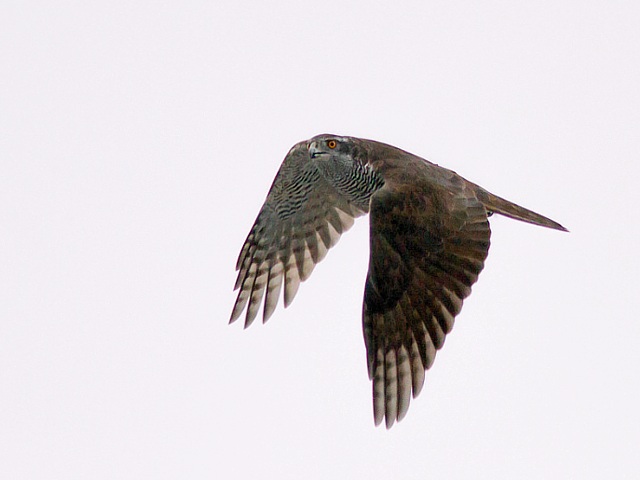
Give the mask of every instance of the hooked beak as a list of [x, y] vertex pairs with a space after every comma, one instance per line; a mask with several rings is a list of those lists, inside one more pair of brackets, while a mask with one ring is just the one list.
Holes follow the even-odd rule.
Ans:
[[317, 144], [315, 141], [311, 142], [308, 148], [309, 154], [312, 159], [326, 153], [318, 148]]

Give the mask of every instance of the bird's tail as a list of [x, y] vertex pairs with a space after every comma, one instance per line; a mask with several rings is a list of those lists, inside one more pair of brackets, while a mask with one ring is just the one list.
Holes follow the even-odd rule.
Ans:
[[568, 231], [565, 227], [550, 219], [497, 196], [496, 196], [478, 186], [478, 198], [484, 205], [489, 212], [493, 212], [518, 220], [540, 226], [563, 231]]

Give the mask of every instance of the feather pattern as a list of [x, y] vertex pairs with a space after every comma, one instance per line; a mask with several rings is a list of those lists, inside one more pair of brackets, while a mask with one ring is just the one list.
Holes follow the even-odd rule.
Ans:
[[489, 216], [494, 213], [548, 228], [567, 230], [556, 222], [494, 195], [447, 169], [392, 146], [369, 140], [331, 135], [320, 135], [294, 146], [284, 159], [263, 205], [243, 245], [236, 264], [237, 276], [235, 287], [238, 293], [230, 321], [235, 322], [246, 309], [245, 328], [252, 323], [263, 304], [263, 323], [272, 315], [282, 293], [285, 307], [291, 304], [301, 283], [311, 275], [314, 268], [352, 225], [355, 218], [370, 212], [370, 246], [369, 267], [365, 284], [362, 325], [367, 355], [368, 374], [372, 381], [374, 421], [389, 428], [406, 415], [411, 401], [422, 391], [426, 371], [433, 365], [437, 351], [442, 348], [457, 316], [484, 266], [490, 243]]
[[235, 288], [239, 290], [229, 322], [235, 322], [246, 308], [245, 327], [249, 326], [255, 319], [263, 302], [263, 323], [274, 313], [284, 283], [284, 306], [290, 305], [297, 293], [300, 283], [308, 279], [317, 263], [324, 259], [329, 249], [337, 243], [341, 235], [353, 225], [355, 218], [368, 212], [368, 198], [365, 204], [362, 200], [362, 191], [357, 198], [339, 191], [328, 182], [309, 158], [307, 146], [303, 141], [291, 149], [279, 170], [261, 210], [243, 245], [236, 264], [238, 272]]
[[[463, 187], [452, 195], [443, 196], [439, 189], [427, 184], [418, 189], [387, 183], [384, 189], [374, 195], [371, 202], [370, 263], [365, 292], [363, 321], [369, 362], [369, 372], [373, 379], [374, 417], [377, 426], [384, 418], [387, 428], [403, 418], [409, 406], [411, 396], [416, 397], [423, 387], [425, 370], [433, 364], [437, 350], [443, 347], [446, 336], [453, 329], [454, 319], [461, 309], [463, 300], [470, 294], [472, 284], [476, 281], [488, 252], [490, 232], [486, 211], [473, 196], [473, 190]], [[385, 358], [384, 375], [374, 375], [379, 368], [379, 358]], [[379, 399], [377, 395], [384, 395], [384, 402]]]

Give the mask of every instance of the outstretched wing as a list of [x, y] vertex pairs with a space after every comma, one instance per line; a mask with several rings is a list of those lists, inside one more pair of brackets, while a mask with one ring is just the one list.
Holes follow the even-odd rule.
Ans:
[[395, 189], [387, 185], [371, 198], [370, 241], [370, 261], [365, 290], [363, 324], [368, 360], [369, 375], [373, 382], [374, 417], [377, 426], [385, 417], [387, 429], [403, 418], [407, 411], [411, 396], [416, 397], [422, 388], [426, 371], [433, 363], [437, 350], [442, 347], [446, 336], [452, 329], [455, 316], [460, 312], [464, 298], [468, 296], [482, 268], [489, 249], [490, 231], [486, 209], [477, 199], [472, 185], [457, 177], [447, 188], [437, 185], [416, 185], [405, 184]]
[[284, 281], [284, 301], [285, 307], [291, 303], [301, 282], [309, 277], [316, 264], [325, 257], [329, 248], [336, 244], [341, 234], [352, 226], [355, 218], [367, 212], [368, 205], [361, 202], [357, 204], [340, 194], [327, 182], [310, 159], [305, 141], [293, 146], [280, 167], [263, 206], [245, 241], [236, 264], [238, 275], [234, 289], [239, 291], [231, 316], [230, 323], [238, 319], [246, 307], [245, 329], [254, 321], [264, 297], [263, 323], [269, 318], [275, 309]]

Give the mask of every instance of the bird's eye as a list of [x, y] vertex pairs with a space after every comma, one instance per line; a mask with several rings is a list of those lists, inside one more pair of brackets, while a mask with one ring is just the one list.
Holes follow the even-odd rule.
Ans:
[[331, 149], [335, 149], [337, 145], [337, 141], [332, 139], [327, 142], [327, 146]]

